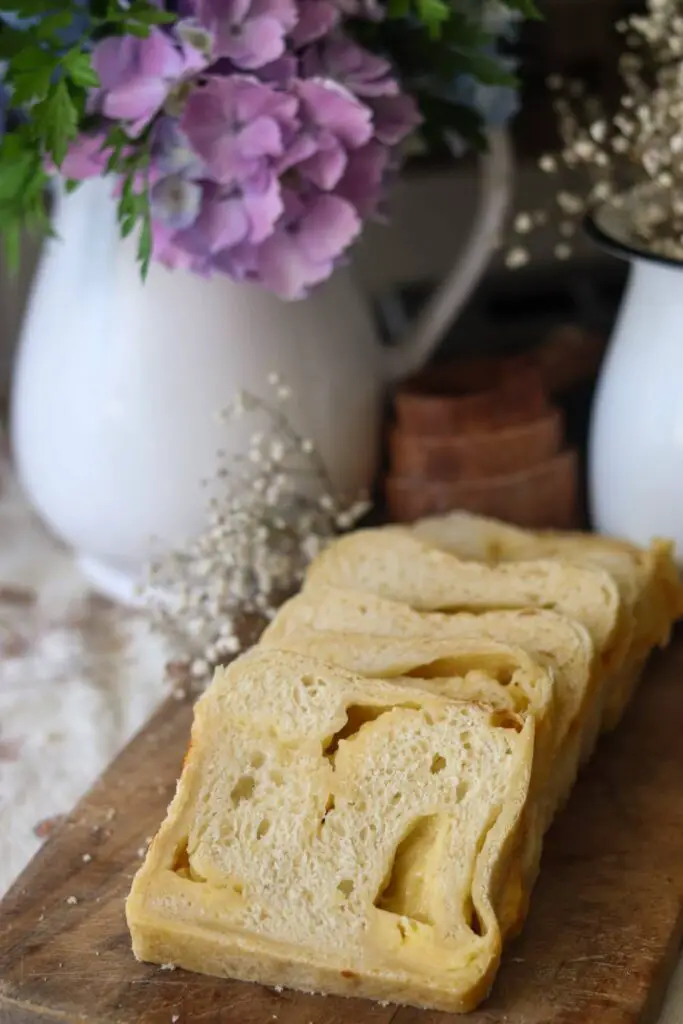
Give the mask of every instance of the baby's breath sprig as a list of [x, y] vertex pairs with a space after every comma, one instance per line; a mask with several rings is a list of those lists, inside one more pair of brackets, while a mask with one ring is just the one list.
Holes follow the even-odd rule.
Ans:
[[206, 527], [187, 548], [172, 552], [150, 567], [147, 590], [155, 624], [174, 639], [182, 660], [174, 663], [174, 679], [185, 677], [201, 688], [215, 669], [255, 641], [282, 602], [298, 589], [309, 561], [339, 532], [351, 528], [369, 511], [370, 503], [363, 498], [349, 503], [338, 495], [315, 443], [293, 427], [287, 409], [292, 391], [275, 372], [267, 378], [272, 398], [265, 399], [244, 390], [218, 415], [226, 424], [252, 415], [258, 421], [245, 452], [233, 456], [220, 451], [216, 479], [204, 483], [210, 490]]
[[[606, 202], [622, 210], [629, 243], [651, 253], [683, 260], [683, 0], [647, 0], [645, 13], [620, 20], [615, 27], [625, 41], [618, 68], [623, 89], [616, 109], [609, 110], [600, 98], [588, 95], [583, 84], [554, 74], [549, 80], [563, 148], [557, 153], [543, 156], [539, 168], [558, 180], [556, 220], [560, 236], [555, 251], [559, 259], [571, 254], [571, 239], [583, 217]], [[529, 215], [518, 218], [514, 226], [519, 239], [507, 255], [508, 267], [521, 266], [522, 234], [528, 233]]]

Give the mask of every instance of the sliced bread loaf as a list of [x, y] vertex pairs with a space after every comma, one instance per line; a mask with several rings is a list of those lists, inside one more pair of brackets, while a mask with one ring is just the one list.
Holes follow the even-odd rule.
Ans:
[[136, 955], [141, 959], [249, 981], [461, 1011], [472, 1009], [487, 993], [499, 962], [501, 941], [495, 907], [514, 851], [528, 792], [533, 746], [533, 718], [435, 694], [419, 687], [366, 679], [295, 653], [258, 648], [220, 672], [196, 706], [191, 745], [175, 798], [135, 880], [125, 908]]
[[[542, 609], [501, 610], [475, 614], [464, 612], [453, 614], [416, 612], [408, 606], [370, 593], [323, 586], [306, 590], [283, 605], [263, 635], [261, 644], [278, 647], [296, 646], [312, 633], [363, 634], [373, 637], [372, 648], [377, 647], [377, 637], [426, 638], [453, 639], [471, 649], [476, 639], [494, 640], [524, 650], [539, 665], [552, 673], [554, 681], [552, 763], [545, 788], [543, 820], [547, 826], [567, 797], [575, 780], [582, 753], [588, 754], [594, 744], [599, 722], [595, 649], [588, 631], [579, 623], [560, 614]], [[351, 659], [358, 657], [356, 645], [345, 651], [340, 637], [342, 648], [336, 655], [340, 664], [352, 667]]]
[[623, 665], [615, 668], [614, 674], [605, 687], [602, 717], [605, 729], [616, 725], [631, 696], [644, 662], [653, 648], [668, 643], [673, 623], [683, 614], [683, 590], [672, 554], [672, 545], [656, 540], [649, 549], [643, 549], [616, 539], [593, 534], [526, 531], [495, 520], [460, 511], [446, 516], [429, 518], [416, 523], [411, 529], [418, 538], [461, 558], [483, 561], [493, 565], [509, 561], [558, 558], [583, 566], [606, 570], [617, 583], [623, 605], [635, 619], [632, 640]]
[[311, 564], [304, 582], [304, 591], [327, 585], [369, 592], [407, 605], [416, 611], [448, 613], [530, 608], [538, 608], [556, 611], [584, 625], [595, 645], [603, 672], [621, 669], [632, 639], [633, 617], [624, 606], [614, 579], [605, 570], [557, 560], [524, 561], [491, 566], [461, 559], [419, 539], [407, 528], [392, 527], [349, 534], [329, 545]]

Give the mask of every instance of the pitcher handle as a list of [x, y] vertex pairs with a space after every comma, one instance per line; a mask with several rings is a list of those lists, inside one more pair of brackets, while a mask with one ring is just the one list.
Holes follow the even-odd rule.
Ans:
[[488, 148], [480, 157], [481, 183], [477, 213], [471, 233], [456, 263], [426, 303], [413, 324], [409, 325], [404, 339], [395, 347], [386, 350], [388, 367], [387, 371], [389, 382], [397, 382], [418, 371], [427, 361], [478, 285], [500, 241], [512, 193], [513, 157], [509, 134], [503, 128], [487, 132]]

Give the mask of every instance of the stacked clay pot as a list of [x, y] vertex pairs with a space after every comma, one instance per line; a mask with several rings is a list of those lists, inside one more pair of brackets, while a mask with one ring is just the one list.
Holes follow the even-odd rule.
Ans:
[[394, 521], [407, 522], [423, 516], [461, 509], [500, 518], [525, 527], [570, 528], [576, 524], [578, 497], [578, 454], [564, 446], [563, 413], [551, 403], [537, 358], [522, 356], [502, 359], [488, 358], [437, 366], [406, 383], [395, 396], [395, 420], [389, 439], [389, 469], [385, 484], [388, 513]]

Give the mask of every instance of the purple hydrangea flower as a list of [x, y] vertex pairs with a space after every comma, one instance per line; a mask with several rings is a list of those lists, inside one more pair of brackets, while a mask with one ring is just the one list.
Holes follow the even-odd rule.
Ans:
[[174, 229], [161, 220], [155, 218], [152, 225], [153, 244], [152, 248], [154, 260], [172, 270], [181, 270], [196, 273], [202, 276], [209, 276], [211, 270], [210, 263], [206, 260], [198, 257], [177, 245], [174, 240], [176, 233]]
[[280, 58], [285, 53], [285, 37], [298, 21], [297, 7], [293, 0], [198, 0], [198, 19], [214, 36], [214, 56], [229, 58], [236, 67], [247, 70], [257, 69]]
[[264, 172], [250, 181], [227, 188], [209, 185], [205, 187], [201, 211], [191, 228], [180, 233], [173, 241], [195, 255], [207, 258], [214, 256], [217, 252], [246, 243], [258, 245], [271, 235], [284, 209], [279, 181], [272, 173]]
[[395, 146], [410, 134], [421, 122], [421, 116], [414, 98], [406, 94], [402, 94], [394, 96], [386, 95], [371, 98], [369, 102], [373, 112], [376, 138], [382, 143], [388, 146]]
[[300, 111], [301, 129], [292, 141], [280, 162], [280, 170], [295, 167], [300, 175], [321, 189], [330, 192], [341, 178], [347, 166], [349, 150], [357, 149], [369, 141], [373, 134], [371, 110], [347, 90], [335, 83], [323, 79], [297, 80], [293, 87], [300, 99]]
[[329, 277], [342, 254], [358, 236], [361, 228], [360, 218], [351, 204], [340, 197], [322, 194], [314, 195], [307, 200], [290, 192], [285, 195], [285, 213], [275, 232], [258, 249], [258, 276], [263, 285], [282, 298], [295, 299], [304, 297], [310, 288]]
[[338, 25], [340, 18], [340, 9], [332, 0], [299, 0], [297, 5], [299, 14], [298, 22], [291, 35], [293, 45], [298, 48], [315, 41], [324, 36]]
[[181, 130], [177, 120], [170, 117], [161, 117], [154, 126], [153, 143], [152, 151], [155, 165], [163, 175], [181, 174], [190, 179], [197, 179], [205, 176], [206, 169], [204, 163], [190, 144], [186, 136]]
[[[255, 282], [286, 299], [300, 298], [330, 275], [359, 234], [363, 220], [377, 213], [391, 168], [396, 166], [393, 149], [420, 120], [415, 102], [403, 93], [389, 63], [347, 38], [339, 25], [345, 16], [381, 16], [378, 0], [177, 0], [163, 5], [181, 16], [172, 29], [153, 29], [148, 38], [112, 37], [97, 45], [94, 57], [102, 87], [94, 91], [92, 109], [115, 121], [123, 121], [133, 136], [153, 121], [151, 168], [135, 187], [150, 190], [154, 259], [168, 267], [205, 275], [220, 271], [237, 281]], [[67, 157], [66, 169], [76, 177], [102, 173], [108, 154], [100, 151], [107, 134], [82, 139]]]
[[280, 157], [284, 150], [284, 132], [293, 132], [296, 126], [297, 97], [280, 91], [251, 77], [238, 75], [228, 77], [211, 79], [204, 88], [196, 89], [188, 99], [180, 126], [195, 150], [204, 161], [212, 177], [221, 184], [230, 184], [248, 179], [260, 170], [265, 160]]
[[98, 44], [93, 53], [92, 64], [100, 79], [100, 88], [94, 101], [106, 117], [127, 122], [130, 136], [138, 136], [159, 111], [171, 90], [184, 75], [200, 69], [204, 62], [194, 48], [178, 45], [172, 37], [154, 27], [146, 38], [140, 38], [126, 35], [107, 37]]
[[335, 188], [335, 194], [349, 201], [363, 219], [376, 215], [383, 193], [387, 171], [390, 165], [390, 149], [372, 139], [368, 144], [353, 152], [349, 156], [345, 172]]
[[81, 135], [71, 143], [59, 171], [66, 179], [83, 180], [104, 174], [112, 150], [106, 147], [106, 133], [97, 133], [92, 135]]
[[307, 49], [302, 58], [302, 71], [307, 78], [322, 77], [331, 79], [346, 87], [349, 91], [360, 97], [369, 97], [399, 94], [399, 87], [389, 62], [371, 53], [352, 41], [342, 36], [337, 36], [319, 43]]
[[202, 189], [200, 185], [177, 174], [168, 176], [155, 183], [150, 191], [151, 207], [152, 216], [176, 230], [188, 227], [196, 221], [199, 214], [202, 200]]

